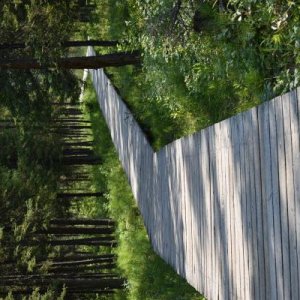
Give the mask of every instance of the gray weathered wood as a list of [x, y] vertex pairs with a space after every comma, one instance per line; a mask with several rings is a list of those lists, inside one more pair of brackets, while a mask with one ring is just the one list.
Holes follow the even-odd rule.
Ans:
[[279, 185], [280, 209], [281, 228], [282, 244], [282, 251], [281, 253], [282, 257], [283, 269], [283, 291], [284, 299], [290, 299], [291, 297], [290, 290], [291, 292], [291, 279], [289, 259], [289, 247], [288, 224], [287, 204], [286, 181], [286, 175], [285, 158], [284, 135], [283, 122], [282, 103], [280, 97], [274, 104], [275, 115], [276, 123], [277, 151], [278, 155], [278, 163]]

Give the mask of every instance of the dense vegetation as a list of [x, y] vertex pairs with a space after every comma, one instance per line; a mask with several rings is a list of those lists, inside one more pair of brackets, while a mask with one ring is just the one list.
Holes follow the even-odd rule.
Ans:
[[[121, 49], [142, 49], [143, 63], [141, 68], [127, 68], [109, 71], [114, 74], [114, 80], [151, 139], [156, 149], [163, 145], [181, 136], [195, 131], [246, 109], [291, 89], [299, 84], [300, 26], [299, 28], [300, 8], [298, 1], [265, 0], [261, 1], [250, 0], [212, 1], [181, 0], [175, 1], [166, 0], [160, 1], [97, 1], [99, 20], [86, 28], [86, 34], [93, 38], [98, 38], [119, 40]], [[101, 53], [104, 49], [98, 49]]]

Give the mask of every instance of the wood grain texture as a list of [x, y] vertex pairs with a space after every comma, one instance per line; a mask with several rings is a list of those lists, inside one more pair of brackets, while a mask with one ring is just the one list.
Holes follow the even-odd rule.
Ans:
[[[144, 219], [144, 223], [154, 250], [194, 287], [209, 299], [300, 299], [300, 258], [300, 111], [299, 89], [277, 98], [196, 133], [175, 141], [154, 153], [141, 129], [105, 74], [102, 70], [90, 70], [100, 106], [138, 206]], [[89, 48], [89, 55], [94, 55], [93, 49]]]

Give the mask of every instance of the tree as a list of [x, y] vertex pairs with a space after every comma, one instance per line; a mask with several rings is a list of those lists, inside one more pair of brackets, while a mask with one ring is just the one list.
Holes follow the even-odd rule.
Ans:
[[[64, 47], [74, 47], [93, 46], [98, 46], [107, 47], [116, 46], [120, 43], [117, 41], [95, 40], [88, 40], [86, 41], [66, 41], [62, 42], [59, 46]], [[9, 50], [16, 49], [24, 49], [28, 46], [23, 42], [19, 42], [21, 43], [6, 43], [0, 44], [0, 49], [4, 50], [5, 49], [11, 49]]]
[[83, 57], [79, 57], [59, 58], [56, 62], [44, 63], [39, 62], [37, 59], [27, 58], [20, 59], [0, 60], [0, 70], [11, 69], [25, 70], [34, 69], [47, 69], [51, 68], [66, 69], [95, 69], [107, 67], [116, 67], [128, 65], [135, 65], [140, 63], [141, 61], [140, 55], [138, 51], [131, 52], [122, 52], [116, 53], [97, 56]]
[[115, 225], [115, 221], [111, 219], [107, 218], [95, 219], [79, 218], [75, 218], [71, 219], [67, 218], [68, 219], [52, 219], [50, 222], [50, 224], [55, 225], [92, 225], [113, 226]]

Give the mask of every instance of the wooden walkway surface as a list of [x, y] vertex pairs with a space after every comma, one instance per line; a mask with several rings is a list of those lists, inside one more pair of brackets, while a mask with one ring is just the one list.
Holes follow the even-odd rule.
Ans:
[[[109, 127], [112, 138], [140, 209], [154, 250], [194, 287], [209, 299], [300, 299], [300, 150], [299, 146], [300, 106], [300, 89], [296, 90], [186, 137], [177, 140], [154, 153], [142, 131], [102, 70], [90, 70], [101, 109]], [[93, 49], [89, 48], [89, 55], [94, 55]]]

